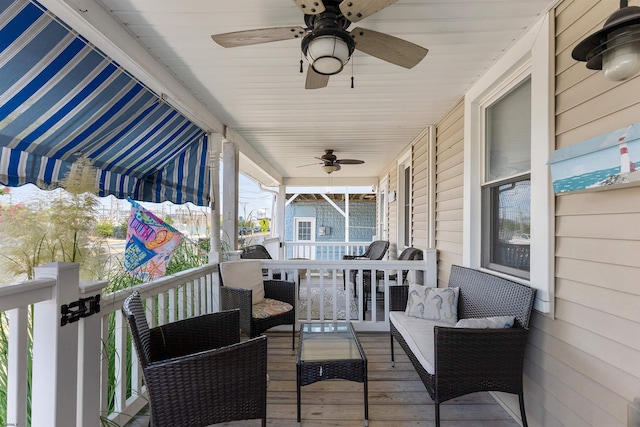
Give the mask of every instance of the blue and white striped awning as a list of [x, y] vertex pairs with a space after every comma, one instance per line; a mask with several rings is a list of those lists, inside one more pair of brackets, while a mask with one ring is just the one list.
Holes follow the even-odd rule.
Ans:
[[130, 75], [117, 64], [34, 1], [20, 0], [0, 0], [0, 184], [18, 186], [29, 182], [46, 189], [56, 188], [72, 169], [76, 159], [87, 156], [97, 170], [96, 183], [100, 196], [113, 195], [142, 201], [207, 204], [209, 191], [209, 179], [207, 163], [207, 138], [204, 131]]

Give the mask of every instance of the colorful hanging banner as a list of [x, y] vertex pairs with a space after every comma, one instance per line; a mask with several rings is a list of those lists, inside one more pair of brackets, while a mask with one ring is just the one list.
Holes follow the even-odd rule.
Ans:
[[153, 280], [164, 275], [168, 264], [174, 252], [182, 240], [182, 234], [177, 230], [128, 197], [128, 200], [132, 205], [128, 226], [124, 259], [124, 267], [135, 276], [146, 281]]

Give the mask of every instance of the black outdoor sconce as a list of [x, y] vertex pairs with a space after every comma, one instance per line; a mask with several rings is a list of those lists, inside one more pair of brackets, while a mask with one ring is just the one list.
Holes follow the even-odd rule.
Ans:
[[640, 6], [628, 6], [628, 0], [621, 0], [619, 9], [608, 18], [602, 29], [587, 37], [579, 43], [572, 52], [572, 57], [576, 60], [586, 62], [587, 68], [595, 70], [603, 70], [605, 77], [613, 81], [620, 81], [628, 79], [640, 71]]

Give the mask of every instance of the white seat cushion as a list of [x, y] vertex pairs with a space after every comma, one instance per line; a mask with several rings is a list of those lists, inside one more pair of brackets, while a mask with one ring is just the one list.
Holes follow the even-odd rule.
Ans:
[[433, 330], [434, 326], [452, 327], [451, 323], [424, 319], [407, 315], [403, 312], [399, 311], [392, 311], [389, 318], [394, 327], [400, 332], [414, 355], [427, 372], [432, 375], [435, 373], [434, 362], [434, 337]]
[[252, 304], [256, 304], [260, 303], [265, 299], [264, 284], [264, 279], [262, 275], [261, 260], [238, 260], [224, 262], [220, 264], [220, 269], [223, 285], [230, 287], [252, 290]]

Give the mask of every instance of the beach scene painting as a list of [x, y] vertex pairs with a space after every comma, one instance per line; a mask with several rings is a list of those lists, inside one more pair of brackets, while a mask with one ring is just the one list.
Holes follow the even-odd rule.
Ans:
[[583, 190], [599, 190], [610, 189], [629, 184], [640, 185], [640, 122], [627, 127], [619, 129], [555, 151], [548, 162], [551, 171], [554, 193], [558, 194]]

